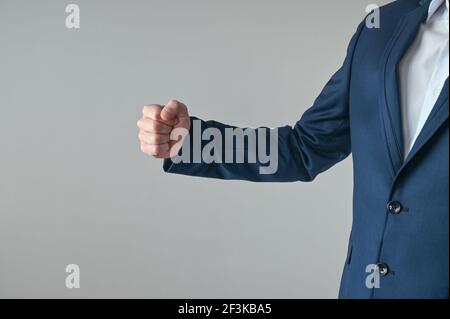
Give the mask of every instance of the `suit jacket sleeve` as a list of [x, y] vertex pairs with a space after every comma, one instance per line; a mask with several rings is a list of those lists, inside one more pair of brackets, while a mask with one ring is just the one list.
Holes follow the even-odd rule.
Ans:
[[[202, 177], [232, 180], [244, 180], [258, 182], [279, 182], [312, 181], [318, 175], [344, 159], [351, 153], [351, 148], [349, 114], [349, 98], [351, 79], [353, 56], [364, 24], [362, 22], [349, 44], [346, 57], [342, 66], [331, 78], [315, 101], [312, 107], [305, 112], [301, 118], [293, 127], [287, 126], [278, 128], [278, 169], [274, 174], [266, 175], [260, 173], [260, 168], [263, 164], [258, 161], [254, 163], [233, 164], [221, 163], [208, 164], [203, 162], [199, 163], [184, 163], [176, 164], [169, 159], [164, 161], [164, 172]], [[225, 128], [235, 128], [215, 121], [201, 121], [201, 127], [202, 131], [208, 128], [217, 128], [224, 134]], [[192, 146], [192, 140], [190, 145], [183, 145], [183, 148]], [[199, 120], [191, 117], [191, 121]], [[260, 131], [256, 130], [256, 135]]]

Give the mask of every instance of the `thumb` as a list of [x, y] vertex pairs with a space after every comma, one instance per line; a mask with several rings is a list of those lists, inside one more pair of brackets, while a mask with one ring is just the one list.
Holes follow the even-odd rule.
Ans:
[[164, 106], [162, 110], [160, 115], [163, 120], [166, 121], [181, 120], [184, 118], [188, 117], [188, 111], [186, 105], [180, 102], [175, 100], [171, 100]]
[[183, 128], [189, 131], [190, 127], [190, 120], [187, 107], [181, 102], [174, 100], [170, 100], [163, 108], [160, 115], [163, 121], [175, 123], [173, 126], [175, 128]]

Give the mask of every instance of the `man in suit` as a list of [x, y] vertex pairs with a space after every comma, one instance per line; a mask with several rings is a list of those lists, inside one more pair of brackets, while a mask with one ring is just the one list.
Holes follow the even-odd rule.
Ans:
[[[274, 174], [260, 174], [261, 162], [234, 163], [195, 161], [174, 162], [174, 155], [193, 148], [192, 139], [183, 140], [183, 146], [170, 138], [175, 129], [183, 128], [193, 134], [194, 121], [202, 131], [213, 128], [223, 133], [231, 127], [214, 121], [201, 121], [188, 115], [187, 106], [174, 100], [164, 106], [152, 105], [144, 107], [143, 116], [138, 123], [142, 151], [151, 156], [164, 159], [164, 170], [171, 173], [217, 178], [270, 182], [312, 181], [318, 174], [328, 169], [352, 153], [354, 168], [353, 224], [349, 240], [348, 253], [343, 272], [340, 291], [340, 298], [449, 298], [449, 131], [448, 122], [449, 0], [400, 0], [380, 8], [381, 28], [369, 28], [364, 21], [360, 24], [348, 47], [348, 53], [342, 67], [334, 74], [312, 106], [293, 127], [288, 126], [277, 129], [278, 168]], [[369, 281], [367, 271], [372, 269], [375, 276]]]

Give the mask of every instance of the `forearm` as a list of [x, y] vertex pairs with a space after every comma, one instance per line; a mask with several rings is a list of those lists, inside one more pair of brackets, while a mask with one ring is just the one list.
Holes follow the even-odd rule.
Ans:
[[[334, 158], [330, 151], [326, 154], [322, 153], [321, 148], [329, 145], [317, 145], [312, 138], [305, 133], [300, 120], [294, 127], [288, 126], [271, 129], [262, 127], [257, 129], [239, 128], [214, 121], [202, 121], [196, 118], [191, 118], [191, 129], [177, 160], [165, 160], [163, 168], [166, 172], [185, 175], [230, 180], [243, 180], [257, 182], [283, 182], [310, 181], [314, 179], [316, 175], [325, 170], [348, 155], [349, 151], [334, 153]], [[333, 143], [337, 142], [331, 139], [326, 143]], [[216, 132], [212, 137], [209, 133]]]
[[190, 132], [184, 143], [178, 158], [164, 161], [164, 170], [167, 172], [202, 177], [235, 180], [245, 180], [258, 182], [289, 181], [279, 175], [279, 130], [260, 127], [256, 129], [240, 128], [213, 121], [205, 121], [192, 117]]

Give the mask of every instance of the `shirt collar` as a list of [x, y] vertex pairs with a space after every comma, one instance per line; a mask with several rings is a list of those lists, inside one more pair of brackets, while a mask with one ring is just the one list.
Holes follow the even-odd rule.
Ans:
[[428, 13], [428, 17], [427, 21], [429, 21], [431, 18], [439, 9], [444, 3], [445, 2], [447, 13], [448, 15], [449, 7], [449, 0], [432, 0], [430, 4]]

